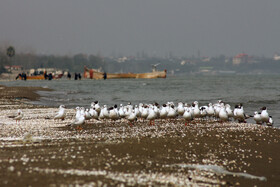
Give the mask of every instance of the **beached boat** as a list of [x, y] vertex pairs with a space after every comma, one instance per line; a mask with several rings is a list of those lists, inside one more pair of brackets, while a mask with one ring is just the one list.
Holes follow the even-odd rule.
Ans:
[[110, 73], [102, 72], [96, 69], [90, 69], [86, 67], [84, 67], [84, 78], [91, 79], [97, 79], [95, 80], [102, 79], [117, 79], [128, 78], [132, 78], [139, 79], [137, 78], [145, 79], [164, 78], [166, 78], [166, 70], [162, 71], [157, 71], [156, 72], [155, 67], [152, 72], [144, 73]]
[[59, 79], [63, 76], [63, 72], [62, 74], [55, 75], [52, 75], [48, 74], [50, 75], [45, 74], [35, 75], [27, 75], [24, 73], [22, 74], [18, 74], [18, 77], [17, 75], [16, 79], [27, 80], [46, 80]]

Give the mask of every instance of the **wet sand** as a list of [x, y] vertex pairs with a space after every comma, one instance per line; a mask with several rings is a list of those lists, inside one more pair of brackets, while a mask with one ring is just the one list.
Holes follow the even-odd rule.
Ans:
[[[168, 121], [156, 121], [154, 126], [150, 126], [147, 121], [139, 121], [131, 127], [125, 120], [114, 121], [89, 121], [84, 125], [77, 127], [71, 127], [65, 126], [72, 121], [75, 109], [67, 109], [67, 118], [63, 121], [55, 121], [51, 119], [58, 110], [57, 108], [45, 108], [28, 105], [25, 100], [12, 98], [2, 98], [0, 112], [0, 166], [1, 170], [0, 181], [0, 186], [34, 186], [67, 185], [74, 184], [96, 186], [130, 185], [135, 186], [154, 186], [158, 185], [179, 186], [197, 185], [206, 186], [277, 186], [280, 182], [280, 133], [279, 129], [251, 124], [240, 124], [232, 122], [222, 124], [215, 122], [200, 122], [186, 126], [182, 120]], [[22, 109], [24, 117], [17, 125], [14, 119], [8, 117], [16, 112], [18, 108]]]

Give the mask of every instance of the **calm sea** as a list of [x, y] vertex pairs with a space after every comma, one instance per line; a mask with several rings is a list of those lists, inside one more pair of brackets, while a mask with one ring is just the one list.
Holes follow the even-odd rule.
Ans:
[[[73, 80], [33, 81], [19, 81], [0, 82], [0, 84], [11, 86], [39, 86], [51, 88], [56, 91], [50, 92], [39, 92], [42, 98], [34, 103], [37, 104], [58, 107], [61, 103], [69, 107], [73, 107], [80, 106], [89, 107], [91, 102], [97, 100], [102, 104], [112, 105], [115, 104], [126, 104], [130, 102], [133, 104], [157, 102], [161, 104], [166, 103], [167, 101], [191, 103], [196, 100], [199, 101], [200, 105], [204, 105], [210, 102], [214, 103], [218, 100], [222, 100], [227, 103], [231, 104], [232, 108], [235, 104], [242, 103], [247, 114], [253, 115], [254, 110], [259, 112], [261, 107], [266, 106], [270, 115], [272, 115], [276, 126], [280, 126], [280, 75], [225, 75], [221, 76], [189, 75], [177, 77], [168, 77], [165, 79], [133, 79], [101, 80], [85, 80], [77, 81]], [[248, 121], [253, 123], [253, 120]]]

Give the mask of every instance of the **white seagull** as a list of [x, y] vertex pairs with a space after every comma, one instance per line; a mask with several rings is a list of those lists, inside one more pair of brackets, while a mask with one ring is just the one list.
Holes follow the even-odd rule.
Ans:
[[229, 117], [225, 107], [223, 103], [222, 103], [220, 107], [219, 116], [219, 117], [222, 122], [228, 121], [228, 117]]
[[65, 110], [65, 106], [63, 105], [61, 105], [60, 104], [58, 113], [54, 116], [54, 120], [59, 119], [64, 120], [66, 116]]
[[185, 126], [189, 125], [188, 124], [188, 121], [190, 123], [193, 119], [193, 117], [190, 110], [192, 109], [190, 109], [185, 107], [185, 111], [183, 115], [183, 117], [185, 120]]
[[15, 121], [16, 119], [16, 123], [22, 119], [23, 117], [23, 112], [19, 109], [18, 108], [17, 114], [14, 118]]
[[134, 110], [130, 110], [132, 111], [127, 112], [127, 120], [129, 121], [129, 125], [132, 126], [134, 121], [138, 120], [137, 119], [136, 112]]
[[259, 112], [255, 111], [254, 113], [254, 117], [253, 117], [257, 125], [258, 124], [262, 124], [262, 121], [261, 116]]
[[267, 111], [267, 108], [266, 107], [262, 107], [261, 110], [262, 110], [261, 113], [261, 117], [262, 123], [264, 123], [268, 124], [269, 123], [269, 119], [270, 117]]
[[149, 109], [147, 119], [148, 120], [150, 121], [150, 125], [155, 125], [155, 121], [154, 121], [156, 118], [156, 113], [153, 108], [153, 106], [149, 107]]

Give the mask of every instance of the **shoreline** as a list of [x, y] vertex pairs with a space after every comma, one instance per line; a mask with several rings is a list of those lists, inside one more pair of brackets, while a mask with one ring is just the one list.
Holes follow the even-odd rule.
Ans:
[[1, 89], [0, 95], [0, 99], [29, 99], [30, 101], [34, 101], [39, 99], [40, 97], [41, 96], [37, 93], [35, 92], [40, 91], [53, 91], [52, 89], [40, 87], [10, 87], [2, 85], [0, 85], [0, 91]]
[[[158, 185], [181, 186], [191, 185], [228, 186], [277, 186], [280, 182], [280, 148], [279, 144], [280, 136], [280, 129], [258, 125], [230, 122], [221, 124], [216, 122], [210, 123], [199, 123], [185, 126], [183, 120], [177, 120], [172, 122], [156, 120], [156, 126], [150, 126], [148, 121], [135, 123], [131, 128], [125, 120], [120, 120], [116, 122], [108, 121], [89, 121], [79, 129], [65, 126], [72, 121], [75, 109], [66, 109], [67, 115], [65, 121], [54, 121], [52, 118], [59, 109], [55, 108], [37, 106], [26, 103], [27, 95], [31, 90], [30, 98], [39, 99], [35, 92], [46, 88], [37, 88], [17, 87], [23, 93], [19, 95], [11, 89], [12, 97], [6, 97], [4, 93], [0, 98], [1, 105], [0, 128], [0, 168], [4, 174], [0, 176], [0, 185], [7, 186], [30, 185], [34, 186], [47, 185], [68, 185], [72, 184], [97, 186], [107, 184], [107, 186], [126, 185]], [[18, 123], [7, 116], [16, 113], [17, 109], [22, 109], [25, 117]]]

